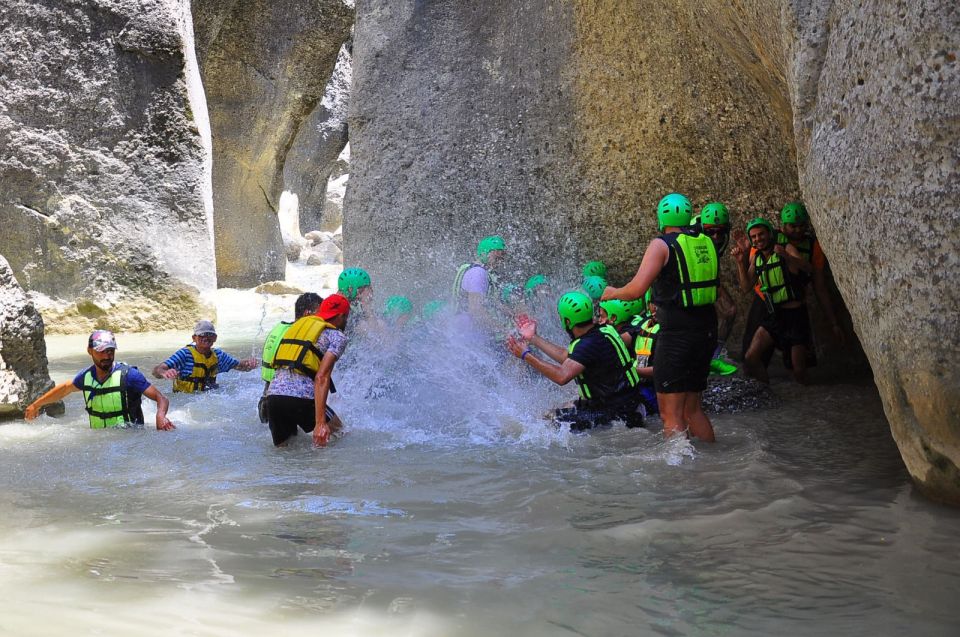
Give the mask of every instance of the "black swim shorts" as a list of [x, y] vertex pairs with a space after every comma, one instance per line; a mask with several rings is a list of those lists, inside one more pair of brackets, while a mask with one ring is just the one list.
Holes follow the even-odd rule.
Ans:
[[794, 346], [808, 345], [810, 341], [810, 326], [808, 313], [805, 305], [795, 308], [777, 308], [774, 314], [768, 314], [761, 323], [762, 327], [770, 334], [776, 348], [786, 353]]
[[[279, 445], [297, 434], [298, 427], [305, 432], [312, 432], [315, 427], [315, 401], [297, 397], [272, 395], [266, 398], [266, 406], [268, 421], [274, 444]], [[328, 422], [337, 416], [328, 404], [325, 411]]]

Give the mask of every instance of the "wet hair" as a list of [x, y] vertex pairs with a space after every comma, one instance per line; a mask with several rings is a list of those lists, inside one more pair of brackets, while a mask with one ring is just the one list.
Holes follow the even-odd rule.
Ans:
[[295, 302], [295, 318], [301, 318], [311, 314], [315, 314], [323, 300], [317, 293], [308, 292], [299, 296]]

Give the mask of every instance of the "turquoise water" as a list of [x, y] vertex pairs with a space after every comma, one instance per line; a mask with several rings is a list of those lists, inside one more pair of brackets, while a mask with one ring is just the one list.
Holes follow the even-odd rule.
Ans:
[[[664, 442], [658, 432], [615, 428], [575, 437], [545, 428], [538, 414], [571, 393], [539, 383], [496, 352], [456, 350], [430, 337], [413, 346], [385, 338], [353, 343], [334, 375], [342, 393], [332, 402], [347, 424], [347, 434], [328, 449], [314, 450], [304, 434], [288, 449], [276, 451], [254, 412], [261, 385], [256, 373], [224, 375], [222, 392], [205, 396], [173, 396], [171, 415], [178, 430], [89, 431], [76, 396], [70, 397], [66, 417], [0, 425], [0, 634], [240, 635], [317, 629], [335, 635], [960, 635], [960, 552], [956, 549], [960, 512], [935, 506], [915, 493], [892, 441], [875, 390], [869, 382], [803, 388], [775, 383], [780, 409], [716, 417], [717, 445]], [[120, 335], [120, 359], [149, 368], [181, 344], [182, 334]], [[62, 381], [87, 364], [81, 338], [56, 336], [49, 341], [53, 375]], [[252, 309], [220, 327], [226, 351], [246, 355], [254, 350], [260, 311]]]

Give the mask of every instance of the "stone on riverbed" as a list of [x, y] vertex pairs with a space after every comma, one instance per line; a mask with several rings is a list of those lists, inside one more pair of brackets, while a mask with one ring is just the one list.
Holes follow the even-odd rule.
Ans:
[[304, 293], [303, 290], [295, 286], [284, 281], [274, 281], [262, 284], [256, 287], [254, 291], [260, 294], [283, 295], [299, 295]]
[[703, 407], [706, 412], [715, 414], [724, 413], [738, 413], [744, 411], [761, 409], [772, 406], [774, 402], [774, 397], [769, 386], [755, 380], [736, 377], [709, 377], [708, 386], [702, 395]]

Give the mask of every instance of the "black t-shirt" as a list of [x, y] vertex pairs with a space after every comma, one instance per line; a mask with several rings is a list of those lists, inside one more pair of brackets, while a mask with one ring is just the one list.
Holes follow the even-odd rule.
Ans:
[[[584, 372], [576, 379], [578, 384], [589, 387], [589, 401], [592, 405], [599, 402], [601, 407], [605, 403], [636, 392], [630, 385], [625, 368], [615, 346], [601, 330], [600, 326], [596, 326], [575, 341], [568, 355], [571, 359], [585, 367]], [[613, 328], [607, 328], [616, 339], [620, 338]], [[628, 354], [632, 354], [632, 348], [625, 348]]]

